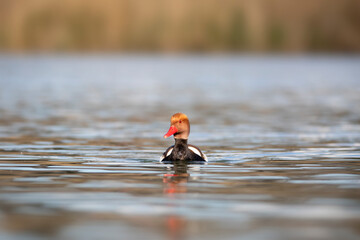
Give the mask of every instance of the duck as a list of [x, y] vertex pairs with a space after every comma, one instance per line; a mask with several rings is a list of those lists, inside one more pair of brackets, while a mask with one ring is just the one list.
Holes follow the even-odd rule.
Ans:
[[208, 160], [205, 154], [197, 147], [188, 143], [188, 139], [190, 132], [190, 123], [188, 117], [183, 113], [175, 113], [171, 118], [170, 123], [170, 127], [168, 131], [164, 136], [165, 139], [173, 135], [175, 140], [175, 144], [166, 149], [160, 158], [160, 162], [174, 162], [178, 161], [195, 162], [207, 162]]

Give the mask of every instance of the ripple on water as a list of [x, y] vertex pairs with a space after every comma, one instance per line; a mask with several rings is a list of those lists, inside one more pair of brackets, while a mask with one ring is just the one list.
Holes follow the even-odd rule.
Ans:
[[[284, 57], [192, 57], [166, 58], [158, 57], [54, 57], [50, 56], [12, 57], [0, 56], [0, 82], [4, 82], [0, 90], [0, 238], [9, 239], [82, 239], [118, 238], [133, 239], [358, 239], [357, 227], [360, 220], [360, 168], [359, 81], [360, 71], [358, 58]], [[187, 112], [192, 124], [191, 143], [199, 146], [207, 155], [210, 161], [204, 165], [162, 164], [157, 161], [162, 152], [174, 142], [161, 136], [169, 127], [169, 115], [179, 111]], [[182, 97], [176, 97], [179, 92], [185, 93]]]

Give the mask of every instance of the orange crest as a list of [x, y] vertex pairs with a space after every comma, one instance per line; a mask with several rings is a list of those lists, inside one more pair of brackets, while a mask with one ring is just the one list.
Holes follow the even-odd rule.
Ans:
[[174, 114], [171, 118], [171, 125], [173, 125], [179, 122], [180, 122], [180, 123], [184, 121], [187, 122], [185, 121], [189, 122], [188, 118], [185, 114], [181, 113], [178, 113]]

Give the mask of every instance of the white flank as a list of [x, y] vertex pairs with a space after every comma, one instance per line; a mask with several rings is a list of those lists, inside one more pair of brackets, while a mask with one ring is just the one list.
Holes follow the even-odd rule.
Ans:
[[170, 155], [173, 150], [173, 148], [170, 148], [169, 151], [166, 152], [166, 157], [163, 153], [163, 155], [161, 155], [160, 160], [160, 162], [165, 158]]
[[166, 157], [170, 155], [172, 153], [173, 149], [172, 147], [168, 152], [167, 151]]
[[190, 146], [188, 148], [197, 155], [201, 157], [207, 162], [208, 160], [206, 155], [200, 152], [197, 148]]

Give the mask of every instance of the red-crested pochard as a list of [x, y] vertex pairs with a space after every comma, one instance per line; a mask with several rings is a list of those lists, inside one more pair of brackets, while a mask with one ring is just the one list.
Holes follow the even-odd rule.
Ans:
[[177, 161], [191, 161], [202, 162], [207, 161], [206, 155], [202, 153], [200, 149], [195, 146], [188, 144], [187, 142], [190, 131], [190, 124], [188, 118], [185, 114], [181, 113], [175, 113], [171, 118], [171, 125], [169, 131], [164, 135], [164, 139], [174, 134], [175, 144], [167, 149], [163, 154], [159, 160], [164, 162], [171, 161], [169, 162]]

